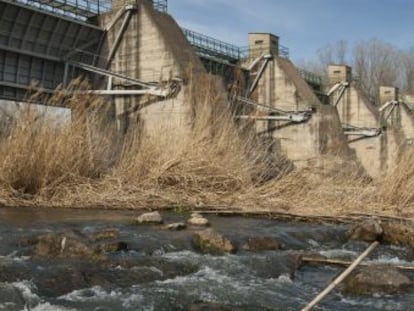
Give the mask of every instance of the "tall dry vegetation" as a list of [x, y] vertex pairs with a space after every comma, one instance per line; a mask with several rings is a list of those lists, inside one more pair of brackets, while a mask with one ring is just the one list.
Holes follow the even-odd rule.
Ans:
[[[112, 123], [106, 121], [107, 112], [102, 110], [107, 104], [100, 99], [89, 95], [77, 95], [64, 97], [68, 90], [61, 90], [49, 100], [49, 104], [59, 104], [72, 109], [72, 122], [61, 123], [32, 105], [19, 110], [12, 125], [4, 134], [0, 142], [0, 184], [4, 204], [32, 204], [78, 206], [102, 206], [155, 207], [175, 205], [190, 205], [211, 204], [219, 202], [233, 202], [235, 197], [267, 179], [278, 176], [286, 169], [285, 160], [272, 158], [263, 152], [268, 147], [246, 130], [241, 135], [241, 130], [235, 126], [232, 116], [226, 108], [226, 101], [211, 77], [205, 77], [195, 85], [188, 86], [186, 91], [191, 93], [187, 107], [193, 116], [185, 120], [187, 125], [178, 127], [169, 122], [154, 122], [158, 126], [152, 126], [151, 131], [143, 132], [140, 126], [131, 126], [121, 144]], [[69, 89], [87, 89], [78, 80]], [[41, 95], [35, 94], [30, 100], [34, 100]]]
[[[47, 111], [51, 108], [43, 109], [35, 105], [28, 105], [22, 108], [18, 106], [14, 114], [14, 120], [9, 124], [9, 128], [4, 130], [0, 143], [0, 179], [1, 187], [7, 198], [27, 198], [34, 199], [41, 198], [48, 199], [52, 197], [63, 187], [74, 184], [87, 183], [102, 176], [107, 172], [107, 156], [111, 154], [109, 136], [92, 137], [92, 132], [89, 127], [91, 123], [85, 122], [85, 118], [101, 104], [98, 98], [73, 96], [61, 102], [65, 91], [61, 90], [49, 100], [49, 104], [63, 103], [67, 107], [72, 109], [72, 122], [68, 119], [62, 124], [65, 117], [62, 112], [54, 116]], [[43, 94], [35, 94], [28, 100], [32, 102]]]
[[390, 175], [385, 178], [381, 188], [381, 197], [385, 204], [396, 206], [399, 212], [412, 212], [414, 204], [414, 153], [411, 149], [404, 153], [395, 169]]
[[[53, 105], [62, 105], [72, 109], [72, 122], [62, 122], [62, 117], [57, 119], [33, 106], [19, 110], [7, 128], [3, 128], [0, 138], [0, 197], [3, 204], [12, 205], [27, 205], [83, 207], [142, 208], [221, 206], [236, 206], [241, 208], [282, 210], [303, 214], [343, 214], [351, 212], [395, 212], [414, 203], [414, 196], [411, 190], [414, 185], [413, 157], [407, 156], [393, 174], [381, 183], [367, 183], [356, 169], [343, 169], [348, 164], [335, 159], [324, 159], [320, 167], [315, 166], [304, 170], [292, 170], [292, 166], [270, 141], [261, 140], [253, 134], [252, 124], [235, 124], [227, 103], [214, 79], [204, 77], [186, 87], [185, 91], [189, 100], [186, 104], [187, 111], [178, 122], [186, 126], [177, 126], [176, 122], [168, 122], [169, 115], [152, 123], [150, 130], [144, 131], [140, 125], [131, 126], [123, 139], [118, 136], [112, 123], [107, 120], [109, 105], [100, 99], [89, 95], [66, 96], [67, 90], [62, 90], [48, 101]], [[87, 89], [78, 80], [69, 88]], [[32, 101], [41, 95], [34, 94]]]

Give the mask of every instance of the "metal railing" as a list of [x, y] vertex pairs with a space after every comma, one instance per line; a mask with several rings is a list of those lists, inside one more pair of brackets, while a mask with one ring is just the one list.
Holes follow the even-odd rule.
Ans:
[[[84, 21], [91, 17], [110, 11], [112, 8], [112, 0], [14, 0], [16, 2], [34, 7], [50, 12]], [[151, 2], [156, 10], [164, 13], [168, 11], [168, 0], [147, 0]]]
[[263, 46], [263, 47], [259, 46], [251, 47], [241, 47], [240, 50], [241, 58], [244, 59], [248, 59], [255, 58], [259, 56], [264, 53], [270, 53], [274, 55], [277, 55], [284, 58], [289, 58], [289, 48], [286, 47], [280, 44], [278, 48], [271, 49], [268, 47]]
[[[240, 61], [238, 60], [249, 58], [253, 55], [260, 53], [256, 48], [242, 47], [237, 46], [214, 38], [191, 30], [185, 28], [181, 28], [184, 34], [191, 45], [196, 48], [197, 52], [202, 55], [216, 57], [227, 60], [232, 61]], [[278, 50], [270, 51], [282, 57], [289, 58], [289, 49], [283, 45], [279, 45]], [[263, 48], [263, 52], [265, 51]]]
[[168, 10], [168, 0], [156, 0], [151, 2], [153, 2], [153, 4], [154, 8], [158, 11], [166, 13]]
[[74, 18], [81, 20], [85, 20], [90, 17], [98, 15], [102, 13], [110, 11], [112, 6], [112, 0], [15, 0], [17, 2], [35, 7], [47, 11]]
[[299, 71], [303, 79], [309, 84], [316, 86], [320, 86], [323, 84], [323, 80], [321, 76], [319, 75], [303, 69], [298, 68]]
[[239, 47], [225, 42], [203, 34], [185, 28], [181, 28], [183, 32], [190, 44], [198, 50], [201, 54], [205, 53], [206, 55], [211, 56], [237, 61], [241, 58], [241, 51]]

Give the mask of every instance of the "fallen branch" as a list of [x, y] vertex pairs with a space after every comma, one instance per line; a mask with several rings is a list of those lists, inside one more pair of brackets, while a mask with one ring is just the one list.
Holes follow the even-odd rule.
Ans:
[[333, 281], [317, 296], [305, 307], [300, 311], [309, 311], [311, 310], [326, 296], [348, 276], [361, 262], [364, 259], [380, 244], [378, 241], [375, 241], [344, 271]]

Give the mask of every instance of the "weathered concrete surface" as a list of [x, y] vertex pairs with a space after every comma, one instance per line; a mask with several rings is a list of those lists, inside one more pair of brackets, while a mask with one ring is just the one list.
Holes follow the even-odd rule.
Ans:
[[[265, 52], [275, 55], [267, 67], [256, 91], [252, 96], [258, 103], [265, 104], [284, 111], [302, 111], [312, 109], [313, 113], [309, 121], [298, 124], [282, 121], [256, 121], [256, 128], [259, 134], [279, 140], [281, 148], [290, 160], [298, 167], [305, 167], [321, 159], [322, 155], [333, 155], [343, 157], [349, 157], [351, 153], [348, 147], [345, 137], [341, 128], [337, 112], [334, 107], [327, 105], [322, 105], [311, 88], [304, 80], [299, 72], [290, 60], [274, 54], [274, 36], [270, 34], [253, 34], [249, 41], [252, 45], [256, 42], [272, 42], [271, 49]], [[249, 48], [254, 51], [258, 48], [254, 45]]]
[[[133, 4], [136, 8], [130, 20], [114, 58], [109, 67], [110, 70], [146, 82], [166, 82], [177, 76], [185, 80], [196, 73], [206, 73], [203, 66], [185, 37], [178, 25], [170, 15], [155, 10], [149, 1], [139, 0], [118, 0], [113, 2], [113, 10], [99, 17], [100, 26], [105, 27], [110, 24], [119, 11], [124, 9], [127, 4]], [[185, 99], [174, 100], [166, 100], [161, 105], [155, 104], [151, 106], [151, 99], [139, 97], [120, 97], [114, 98], [118, 125], [121, 132], [127, 128], [133, 114], [125, 112], [133, 110], [139, 111], [142, 105], [147, 107], [139, 117], [144, 124], [150, 128], [165, 122], [165, 118], [173, 120], [174, 126], [182, 124], [181, 117], [189, 114], [183, 106]], [[123, 16], [108, 33], [104, 44], [101, 62], [105, 60], [120, 29], [123, 21]], [[125, 89], [124, 82], [113, 79], [113, 89]], [[178, 116], [179, 121], [174, 120]]]
[[[331, 95], [331, 103], [337, 103], [336, 107], [342, 124], [360, 128], [382, 128], [381, 117], [379, 107], [372, 103], [364, 94], [357, 82], [352, 81], [352, 70], [349, 66], [343, 65], [331, 65], [328, 67], [329, 85], [331, 87], [339, 82], [348, 82], [349, 86], [345, 90], [340, 98], [340, 90]], [[397, 128], [391, 127], [387, 127], [380, 136], [372, 137], [349, 136], [348, 141], [351, 148], [354, 149], [357, 156], [362, 165], [370, 176], [374, 178], [378, 178], [388, 173], [394, 168], [398, 158], [398, 154], [401, 143], [401, 136]]]
[[400, 100], [399, 89], [395, 87], [381, 86], [379, 91], [380, 93], [380, 103], [382, 107], [388, 103], [393, 102], [391, 101], [397, 102], [393, 109], [391, 110], [392, 106], [385, 109], [382, 118], [383, 125], [387, 127], [392, 128], [399, 133], [399, 138], [400, 150], [401, 152], [405, 149], [403, 148], [413, 145], [414, 137], [414, 116], [407, 103]]

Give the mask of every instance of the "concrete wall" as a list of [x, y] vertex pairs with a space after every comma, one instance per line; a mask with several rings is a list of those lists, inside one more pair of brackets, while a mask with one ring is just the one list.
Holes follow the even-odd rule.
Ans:
[[[382, 125], [379, 107], [370, 102], [368, 98], [363, 93], [357, 82], [352, 82], [352, 70], [349, 66], [343, 65], [332, 65], [328, 67], [329, 87], [332, 87], [336, 83], [346, 81], [350, 83], [341, 97], [339, 90], [332, 94], [331, 98], [331, 103], [337, 103], [336, 107], [342, 124], [362, 128], [380, 128]], [[348, 136], [349, 145], [355, 152], [359, 160], [369, 175], [374, 178], [378, 178], [388, 173], [394, 168], [398, 158], [402, 137], [399, 129], [394, 126], [388, 126], [380, 136], [374, 137]], [[384, 100], [388, 99], [395, 94], [395, 92], [389, 93], [390, 90], [383, 90]], [[396, 118], [393, 116], [390, 121]]]
[[[100, 25], [105, 26], [113, 19], [117, 12], [123, 8], [127, 3], [132, 3], [137, 6], [137, 11], [132, 17], [114, 60], [111, 65], [110, 69], [147, 82], [156, 82], [168, 80], [172, 77], [184, 77], [187, 69], [191, 65], [199, 70], [203, 70], [202, 65], [178, 25], [170, 15], [154, 10], [150, 2], [142, 0], [134, 1], [122, 0], [114, 1], [114, 8], [112, 12], [102, 15], [99, 21]], [[108, 34], [104, 51], [108, 52], [117, 34], [122, 23], [122, 18]]]
[[[368, 99], [363, 93], [360, 87], [356, 83], [351, 83], [350, 87], [346, 90], [342, 97], [339, 101], [337, 105], [337, 109], [342, 123], [347, 124], [354, 126], [361, 127], [376, 128], [380, 127], [380, 116], [378, 108], [372, 103]], [[333, 94], [332, 99], [336, 102], [338, 94]]]
[[382, 106], [386, 103], [390, 101], [394, 101], [394, 100], [398, 101], [399, 99], [399, 89], [395, 87], [385, 86], [380, 86], [379, 93], [379, 98], [381, 107]]
[[[380, 95], [380, 101], [381, 105], [383, 105], [390, 101], [394, 101], [398, 102], [394, 109], [387, 120], [386, 126], [391, 127], [399, 131], [402, 136], [402, 143], [414, 139], [414, 115], [410, 108], [406, 102], [400, 100], [399, 89], [395, 87], [385, 86], [381, 86], [379, 91]], [[388, 115], [388, 111], [385, 109], [385, 115]]]
[[[304, 81], [299, 72], [290, 60], [273, 54], [273, 59], [269, 63], [252, 98], [258, 102], [285, 111], [300, 111], [312, 109], [313, 113], [310, 120], [300, 124], [283, 121], [256, 121], [256, 130], [262, 135], [274, 138], [280, 141], [280, 146], [290, 160], [298, 167], [305, 167], [318, 160], [325, 155], [332, 155], [344, 157], [348, 157], [352, 154], [347, 145], [346, 138], [342, 131], [337, 113], [334, 107], [322, 105], [308, 84]], [[250, 48], [254, 51], [254, 45], [256, 41], [272, 42], [272, 38], [278, 38], [270, 34], [259, 34], [255, 33], [249, 35]], [[267, 52], [272, 52], [272, 48]]]
[[275, 35], [271, 34], [263, 33], [249, 33], [248, 41], [249, 51], [249, 57], [254, 58], [259, 56], [264, 53], [271, 53], [275, 55], [279, 55], [279, 37]]
[[[173, 18], [167, 14], [154, 10], [151, 2], [143, 0], [130, 1], [126, 0], [118, 0], [113, 2], [113, 10], [99, 17], [99, 24], [103, 27], [109, 25], [119, 11], [123, 9], [128, 3], [136, 6], [136, 10], [132, 16], [113, 60], [108, 69], [146, 82], [163, 82], [175, 77], [186, 79], [194, 73], [205, 72], [203, 66], [185, 37], [180, 28]], [[125, 111], [144, 102], [148, 102], [148, 98], [132, 97], [118, 97], [114, 100], [118, 118], [118, 127], [123, 131], [130, 120], [124, 120]], [[123, 18], [122, 17], [108, 33], [103, 50], [102, 57], [106, 58], [121, 27]], [[151, 122], [159, 123], [158, 118], [161, 118], [161, 112], [148, 114], [144, 113], [140, 116], [146, 119], [146, 125]], [[175, 110], [178, 104], [167, 101], [163, 105], [173, 105], [163, 111]], [[114, 80], [113, 89], [119, 89], [125, 88], [120, 81]], [[157, 110], [160, 108], [147, 108], [146, 112], [152, 109]]]

